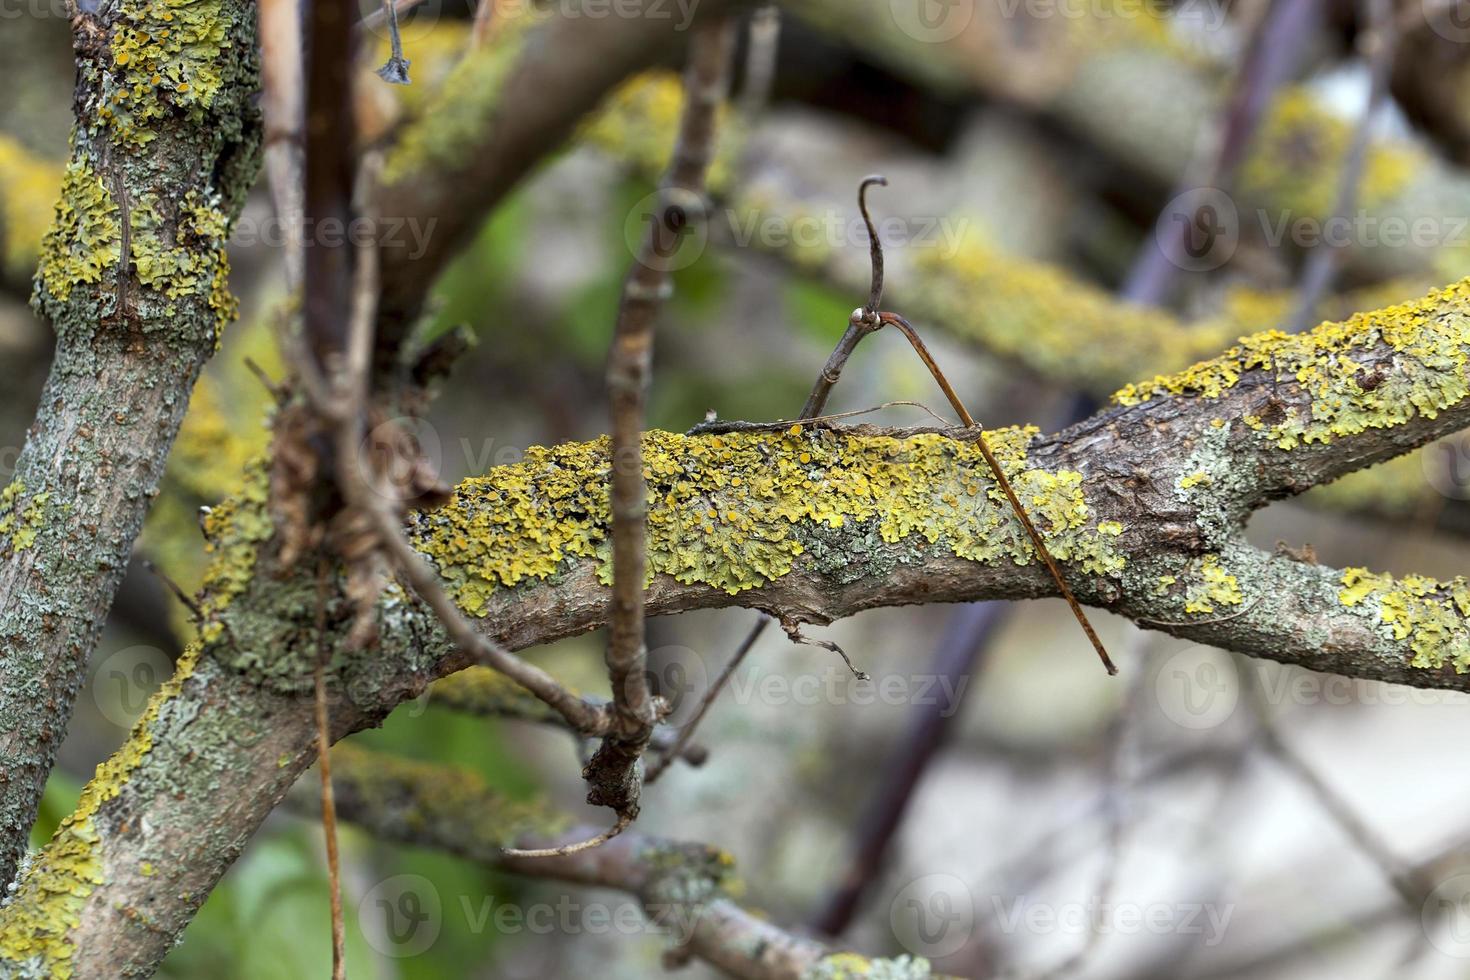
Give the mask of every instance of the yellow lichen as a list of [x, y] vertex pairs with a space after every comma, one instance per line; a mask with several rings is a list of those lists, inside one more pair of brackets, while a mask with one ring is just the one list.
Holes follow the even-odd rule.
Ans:
[[[782, 433], [753, 433], [692, 437], [655, 431], [644, 434], [644, 466], [649, 485], [648, 534], [649, 572], [739, 593], [783, 576], [824, 534], [868, 521], [877, 543], [920, 548], [937, 545], [960, 557], [981, 562], [1031, 563], [1035, 553], [973, 443], [930, 434], [901, 439], [793, 427]], [[594, 559], [605, 582], [609, 575], [608, 451], [606, 441], [529, 449], [525, 461], [461, 483], [451, 506], [415, 517], [412, 530], [416, 544], [438, 564], [462, 607], [482, 616], [494, 591], [557, 575], [573, 559]], [[986, 433], [989, 442], [1056, 557], [1095, 574], [1117, 574], [1125, 562], [1110, 542], [1123, 529], [1114, 522], [1093, 528], [1080, 473], [1026, 467], [1026, 446], [1037, 430], [1014, 428]]]
[[17, 278], [28, 277], [36, 263], [41, 242], [50, 222], [63, 170], [62, 162], [45, 160], [33, 154], [15, 139], [0, 133], [0, 227], [3, 231], [3, 249], [0, 253], [0, 266], [6, 274]]
[[[1352, 138], [1352, 123], [1324, 111], [1315, 97], [1304, 88], [1287, 89], [1270, 107], [1248, 158], [1241, 171], [1240, 186], [1246, 195], [1270, 201], [1289, 217], [1324, 217], [1332, 214], [1339, 174]], [[1425, 163], [1422, 156], [1400, 145], [1379, 144], [1370, 149], [1358, 192], [1359, 206], [1371, 212], [1402, 192]]]
[[112, 67], [104, 76], [99, 116], [122, 142], [142, 146], [156, 137], [152, 122], [176, 110], [198, 120], [226, 84], [234, 80], [245, 54], [234, 51], [234, 6], [219, 0], [133, 0], [122, 6], [111, 40]]
[[[1298, 384], [1312, 399], [1306, 413], [1289, 406], [1274, 424], [1248, 415], [1243, 420], [1281, 448], [1290, 449], [1302, 443], [1327, 443], [1338, 437], [1399, 425], [1418, 415], [1430, 418], [1464, 399], [1470, 391], [1466, 367], [1470, 341], [1470, 280], [1462, 280], [1419, 299], [1323, 325], [1308, 333], [1290, 336], [1274, 330], [1246, 337], [1221, 356], [1173, 374], [1123, 388], [1113, 398], [1122, 405], [1134, 405], [1168, 394], [1189, 394], [1218, 399], [1251, 370], [1274, 372], [1286, 383]], [[1372, 350], [1386, 346], [1396, 354], [1391, 372], [1368, 372], [1361, 363]]]
[[[631, 79], [618, 88], [600, 111], [582, 128], [581, 141], [624, 161], [640, 173], [650, 177], [661, 173], [667, 166], [673, 150], [684, 103], [684, 88], [680, 77], [672, 71], [652, 71]], [[716, 126], [716, 151], [708, 169], [707, 184], [711, 191], [718, 192], [729, 186], [741, 141], [740, 134], [732, 131], [733, 117], [722, 111]]]
[[1408, 640], [1413, 653], [1412, 666], [1436, 670], [1450, 663], [1458, 674], [1470, 672], [1470, 636], [1467, 632], [1465, 618], [1470, 615], [1470, 582], [1461, 576], [1445, 583], [1415, 574], [1396, 579], [1388, 574], [1373, 573], [1363, 568], [1354, 567], [1343, 570], [1338, 600], [1348, 608], [1362, 608], [1374, 614], [1385, 634], [1399, 641]]
[[100, 840], [94, 821], [102, 805], [116, 796], [153, 747], [152, 727], [164, 702], [177, 696], [198, 661], [199, 643], [190, 644], [179, 660], [175, 673], [153, 696], [124, 746], [97, 768], [95, 776], [84, 789], [76, 809], [63, 822], [18, 883], [13, 900], [0, 917], [0, 961], [39, 966], [43, 975], [59, 980], [72, 978], [74, 947], [68, 933], [81, 922], [81, 914], [92, 891], [103, 882], [103, 869], [97, 849]]
[[1236, 578], [1221, 567], [1218, 556], [1212, 554], [1204, 557], [1200, 565], [1197, 579], [1193, 579], [1187, 584], [1185, 611], [1191, 614], [1209, 614], [1215, 612], [1217, 605], [1240, 605], [1244, 599]]
[[100, 282], [105, 272], [116, 268], [120, 256], [121, 238], [118, 207], [105, 181], [84, 161], [73, 158], [64, 172], [60, 195], [55, 206], [53, 224], [43, 239], [37, 285], [37, 300], [44, 305], [48, 298], [57, 302], [66, 302], [75, 284]]
[[51, 495], [49, 491], [36, 494], [25, 501], [25, 485], [18, 481], [12, 481], [0, 494], [0, 552], [8, 544], [11, 553], [19, 553], [32, 547], [43, 522], [45, 505]]

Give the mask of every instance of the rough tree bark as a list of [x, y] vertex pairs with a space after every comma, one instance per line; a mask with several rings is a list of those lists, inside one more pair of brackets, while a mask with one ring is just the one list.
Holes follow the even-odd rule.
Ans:
[[[1293, 337], [1265, 335], [1186, 372], [1122, 390], [1113, 408], [1053, 437], [1013, 428], [990, 434], [1081, 599], [1179, 635], [1316, 669], [1400, 683], [1470, 690], [1470, 584], [1329, 568], [1255, 550], [1240, 538], [1245, 517], [1262, 504], [1381, 460], [1470, 423], [1470, 285], [1468, 280], [1415, 301]], [[211, 514], [208, 527], [219, 555], [204, 593], [202, 635], [121, 751], [107, 763], [0, 914], [0, 964], [39, 975], [108, 977], [151, 970], [259, 823], [315, 756], [309, 695], [315, 659], [315, 583], [273, 575], [261, 473], [243, 493]], [[1047, 596], [1053, 587], [965, 433], [779, 428], [687, 436], [649, 433], [651, 615], [739, 604], [818, 624], [885, 604]], [[506, 646], [520, 649], [606, 624], [607, 453], [603, 442], [531, 451], [528, 461], [463, 483], [447, 507], [409, 522], [409, 537], [446, 578], [463, 609]], [[421, 605], [396, 588], [380, 602], [380, 648], [353, 652], [341, 640], [352, 611], [340, 597], [331, 609], [336, 736], [375, 721], [437, 677], [465, 666]]]
[[75, 38], [78, 66], [72, 146], [54, 222], [43, 245], [33, 302], [57, 330], [57, 346], [51, 372], [11, 482], [0, 494], [0, 883], [11, 880], [81, 681], [187, 406], [190, 388], [233, 312], [223, 243], [254, 176], [257, 123], [250, 101], [256, 78], [253, 6], [243, 0], [125, 0], [79, 18]]

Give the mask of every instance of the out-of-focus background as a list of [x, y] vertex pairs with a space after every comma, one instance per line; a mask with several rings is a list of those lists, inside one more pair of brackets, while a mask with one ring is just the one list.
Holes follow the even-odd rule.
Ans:
[[[743, 33], [735, 101], [726, 113], [709, 232], [685, 250], [659, 331], [650, 423], [681, 431], [706, 416], [761, 420], [792, 417], [866, 287], [868, 257], [854, 192], [864, 173], [889, 177], [870, 197], [888, 253], [889, 302], [920, 326], [973, 412], [987, 423], [1062, 426], [1122, 384], [1220, 351], [1238, 335], [1405, 300], [1470, 272], [1470, 4], [1433, 0], [1365, 3], [1281, 0], [805, 0], [783, 5], [776, 46]], [[721, 845], [737, 859], [746, 903], [780, 922], [877, 954], [913, 953], [956, 975], [1198, 978], [1459, 977], [1470, 971], [1470, 710], [1466, 696], [1329, 677], [1200, 648], [1093, 613], [1123, 675], [1106, 678], [1061, 602], [872, 611], [825, 629], [875, 680], [859, 685], [835, 656], [767, 630], [699, 732], [709, 761], [675, 768], [646, 794], [640, 830]], [[500, 208], [436, 287], [430, 331], [466, 325], [477, 338], [418, 433], [449, 481], [518, 459], [526, 446], [593, 437], [607, 429], [602, 372], [619, 292], [678, 114], [677, 51], [662, 70], [634, 80]], [[246, 360], [279, 374], [269, 317], [282, 299], [281, 257], [263, 185], [246, 208], [231, 255], [243, 312], [200, 386], [138, 556], [100, 644], [35, 835], [42, 842], [172, 668], [189, 620], [142, 558], [192, 590], [206, 559], [194, 512], [225, 495], [244, 460], [264, 444], [267, 395]], [[656, 976], [666, 941], [624, 896], [514, 879], [438, 853], [390, 846], [343, 828], [349, 959], [360, 979]], [[49, 360], [50, 330], [24, 304], [65, 155], [73, 68], [67, 20], [40, 0], [0, 7], [0, 51], [9, 79], [0, 108], [0, 347], [8, 381], [0, 398], [0, 480], [7, 479]], [[1470, 557], [1470, 444], [1454, 439], [1257, 514], [1251, 538], [1338, 565], [1453, 577]], [[329, 974], [327, 887], [319, 824], [281, 811], [265, 825], [165, 963], [162, 976], [273, 979]], [[421, 700], [355, 740], [398, 755], [462, 764], [505, 791], [581, 805], [576, 745], [550, 728], [468, 716]], [[358, 109], [365, 130], [382, 141], [443, 96], [470, 41], [471, 5], [429, 0], [402, 20], [415, 85], [395, 90], [371, 78], [387, 39], [367, 31]], [[654, 677], [682, 720], [757, 617], [733, 609], [650, 623]], [[930, 378], [896, 336], [876, 335], [850, 362], [830, 409], [847, 412], [905, 399], [944, 411]], [[606, 686], [599, 633], [538, 650], [536, 659], [587, 692]], [[893, 405], [870, 419], [922, 423], [921, 409]], [[770, 90], [755, 83], [764, 53], [775, 57]], [[594, 5], [550, 4], [566, 16], [593, 16]]]

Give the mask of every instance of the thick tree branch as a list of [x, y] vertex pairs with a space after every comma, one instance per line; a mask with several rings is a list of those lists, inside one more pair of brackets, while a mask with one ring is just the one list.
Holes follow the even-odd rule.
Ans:
[[[584, 886], [613, 888], [637, 898], [650, 922], [667, 932], [679, 957], [696, 956], [732, 976], [752, 980], [792, 980], [821, 974], [823, 959], [839, 954], [813, 939], [794, 935], [735, 903], [723, 890], [733, 871], [733, 859], [723, 851], [703, 845], [673, 842], [631, 832], [592, 851], [560, 857], [529, 859], [505, 856], [507, 847], [545, 846], [588, 836], [585, 828], [569, 831], [565, 816], [539, 805], [507, 801], [474, 773], [455, 768], [395, 759], [343, 745], [332, 752], [341, 816], [385, 840], [436, 848], [507, 871]], [[840, 961], [849, 971], [887, 965], [887, 976], [920, 980], [933, 976], [924, 960], [904, 959], [871, 963], [858, 954], [843, 952]], [[292, 792], [291, 805], [311, 813], [314, 803], [310, 793]]]
[[[1258, 551], [1239, 537], [1245, 516], [1269, 500], [1381, 460], [1470, 423], [1470, 280], [1412, 302], [1292, 337], [1262, 336], [1195, 369], [1120, 391], [1118, 405], [1053, 437], [1013, 428], [989, 433], [992, 447], [1031, 507], [1081, 599], [1134, 619], [1166, 622], [1175, 635], [1314, 669], [1419, 686], [1470, 689], [1470, 584], [1333, 569]], [[307, 627], [315, 583], [274, 575], [262, 550], [271, 535], [258, 474], [240, 497], [209, 515], [218, 560], [204, 594], [203, 638], [31, 869], [0, 917], [0, 963], [70, 963], [80, 978], [153, 967], [269, 809], [315, 757], [310, 691], [318, 650]], [[1046, 596], [1054, 587], [963, 433], [794, 427], [691, 437], [649, 432], [644, 449], [651, 470], [649, 615], [740, 604], [816, 623], [891, 604]], [[463, 483], [447, 507], [410, 518], [408, 537], [449, 582], [457, 603], [504, 646], [519, 650], [606, 624], [607, 448], [602, 442], [531, 451], [526, 462]], [[354, 651], [340, 635], [332, 662], [336, 736], [374, 722], [436, 678], [465, 666], [428, 610], [392, 588], [379, 604], [380, 648]], [[352, 618], [340, 601], [327, 614], [332, 625]]]
[[186, 407], [191, 386], [233, 312], [224, 247], [231, 223], [254, 176], [258, 125], [250, 99], [256, 84], [254, 10], [241, 0], [204, 0], [186, 5], [124, 1], [81, 19], [72, 152], [36, 277], [35, 304], [58, 332], [55, 360], [11, 483], [0, 496], [0, 882], [11, 879], [90, 654], [114, 596]]

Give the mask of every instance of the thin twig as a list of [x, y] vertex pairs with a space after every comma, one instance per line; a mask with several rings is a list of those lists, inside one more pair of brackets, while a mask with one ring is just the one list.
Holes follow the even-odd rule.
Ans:
[[699, 28], [691, 40], [684, 82], [685, 99], [676, 146], [660, 194], [659, 210], [652, 220], [624, 285], [606, 371], [612, 422], [610, 497], [613, 583], [605, 659], [613, 696], [612, 730], [584, 771], [589, 785], [588, 802], [609, 806], [622, 817], [635, 817], [638, 811], [639, 776], [635, 769], [662, 710], [650, 692], [645, 671], [646, 484], [644, 479], [641, 446], [656, 319], [671, 288], [668, 258], [680, 247], [685, 232], [704, 217], [703, 197], [708, 167], [713, 157], [717, 111], [726, 94], [735, 35], [733, 19], [723, 18]]
[[410, 84], [409, 70], [410, 62], [404, 55], [398, 20], [398, 12], [395, 0], [382, 0], [382, 10], [388, 26], [390, 38], [390, 59], [376, 71], [380, 77], [391, 84], [404, 85]]
[[818, 647], [838, 654], [854, 677], [861, 681], [871, 681], [871, 675], [864, 671], [857, 668], [847, 653], [836, 643], [830, 640], [808, 637], [801, 631], [800, 624], [793, 619], [781, 618], [781, 625], [788, 637], [793, 643]]
[[[1363, 6], [1369, 25], [1359, 34], [1369, 63], [1370, 89], [1365, 106], [1357, 121], [1340, 172], [1333, 212], [1339, 223], [1351, 224], [1352, 212], [1355, 208], [1374, 124], [1387, 100], [1391, 72], [1397, 42], [1393, 0], [1364, 0]], [[1308, 255], [1301, 280], [1297, 305], [1289, 327], [1290, 333], [1300, 333], [1318, 323], [1316, 312], [1323, 297], [1331, 290], [1345, 246], [1320, 241]]]
[[[1110, 675], [1118, 674], [1117, 668], [1062, 574], [1061, 570], [1029, 516], [998, 461], [989, 447], [984, 433], [980, 432], [976, 443], [993, 474], [1067, 604]], [[976, 424], [965, 408], [912, 326], [902, 317], [894, 313], [884, 312], [879, 314], [880, 322], [897, 327], [904, 335], [934, 377], [966, 427], [977, 428]]]
[[676, 739], [646, 771], [645, 784], [652, 785], [668, 767], [672, 761], [683, 753], [703, 718], [771, 621], [769, 617], [762, 616], [751, 629], [719, 674], [705, 691], [692, 717], [680, 730]]
[[606, 831], [583, 841], [551, 848], [533, 849], [506, 848], [502, 850], [502, 857], [521, 858], [545, 858], [562, 857], [593, 849], [618, 836], [631, 824], [634, 818], [631, 813], [620, 814], [612, 827]]
[[779, 8], [772, 2], [755, 10], [751, 17], [743, 81], [739, 102], [740, 113], [748, 120], [755, 116], [768, 103], [775, 75], [779, 48], [781, 20]]
[[314, 675], [315, 713], [320, 789], [320, 802], [329, 877], [332, 942], [332, 980], [345, 980], [345, 926], [343, 913], [341, 875], [335, 803], [330, 768], [331, 733], [326, 693], [325, 672], [331, 649], [326, 632], [326, 592], [330, 566], [324, 556], [319, 562], [317, 576], [316, 632], [320, 651]]
[[143, 559], [142, 563], [144, 568], [159, 579], [181, 604], [189, 610], [196, 622], [202, 621], [203, 615], [199, 605], [183, 589], [183, 588], [153, 562], [148, 559]]

